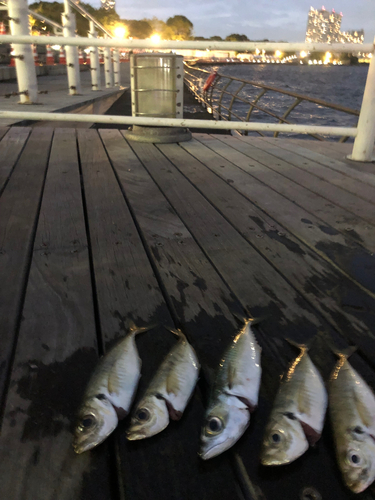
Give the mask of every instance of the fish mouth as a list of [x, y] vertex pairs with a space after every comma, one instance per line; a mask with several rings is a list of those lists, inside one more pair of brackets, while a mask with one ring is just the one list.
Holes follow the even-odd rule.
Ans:
[[139, 440], [143, 439], [147, 437], [146, 434], [138, 432], [128, 432], [126, 435], [127, 439], [131, 441]]
[[216, 445], [211, 448], [207, 450], [201, 450], [199, 453], [200, 458], [204, 460], [207, 460], [215, 457], [219, 455], [231, 447], [231, 444], [227, 447], [222, 448], [223, 443], [219, 443], [221, 444]]
[[268, 458], [264, 457], [266, 458], [261, 458], [261, 464], [265, 466], [276, 466], [285, 465], [291, 462], [288, 460], [283, 461], [276, 459]]
[[93, 448], [96, 445], [89, 444], [91, 443], [83, 444], [85, 443], [80, 444], [75, 442], [73, 442], [73, 447], [74, 451], [76, 454], [80, 454]]

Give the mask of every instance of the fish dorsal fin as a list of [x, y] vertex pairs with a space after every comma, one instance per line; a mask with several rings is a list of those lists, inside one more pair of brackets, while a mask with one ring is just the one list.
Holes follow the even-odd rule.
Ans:
[[169, 373], [166, 380], [166, 390], [168, 394], [173, 394], [177, 396], [180, 390], [181, 382], [179, 377], [178, 372], [176, 369], [172, 369]]

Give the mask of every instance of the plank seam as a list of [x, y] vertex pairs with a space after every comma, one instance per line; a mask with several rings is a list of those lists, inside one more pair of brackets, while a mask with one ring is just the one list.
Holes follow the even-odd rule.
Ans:
[[6, 180], [3, 185], [1, 189], [0, 187], [0, 196], [2, 195], [6, 187], [9, 182], [12, 175], [23, 152], [25, 148], [30, 136], [30, 131], [17, 157], [11, 169]]
[[4, 387], [4, 392], [0, 398], [0, 431], [3, 423], [8, 391], [11, 381], [11, 377], [13, 369], [13, 365], [15, 357], [22, 318], [22, 313], [24, 305], [32, 261], [35, 241], [42, 203], [49, 163], [54, 134], [53, 131], [49, 145], [46, 164], [44, 173], [40, 196], [32, 229], [29, 244], [27, 251], [27, 262], [25, 265], [25, 270], [22, 282], [22, 290], [18, 299], [17, 310], [17, 318], [15, 326], [15, 333], [13, 341], [7, 370], [6, 371]]

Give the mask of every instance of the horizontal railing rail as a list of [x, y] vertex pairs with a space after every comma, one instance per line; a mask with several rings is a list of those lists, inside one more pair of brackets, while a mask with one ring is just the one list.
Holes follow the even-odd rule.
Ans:
[[[147, 39], [124, 39], [120, 38], [104, 39], [98, 39], [92, 44], [84, 37], [66, 37], [64, 40], [64, 45], [79, 46], [87, 46], [89, 45], [133, 49], [149, 49], [158, 50], [162, 49], [175, 50], [187, 49], [196, 50], [208, 50], [245, 51], [255, 51], [256, 49], [270, 51], [280, 50], [281, 52], [304, 51], [327, 51], [340, 53], [363, 52], [373, 52], [374, 48], [374, 44], [370, 43], [360, 45], [352, 43], [341, 44], [289, 43], [255, 42], [227, 42], [195, 41], [191, 40], [183, 41], [163, 41], [153, 42]], [[0, 35], [0, 43], [14, 43], [39, 44], [44, 45], [61, 43], [61, 37], [49, 36], [48, 39], [43, 36], [21, 35], [14, 36], [10, 35]]]
[[[233, 116], [239, 120], [247, 122], [251, 119], [253, 110], [255, 109], [270, 117], [274, 118], [280, 123], [292, 124], [287, 118], [290, 114], [304, 102], [308, 102], [316, 105], [325, 108], [359, 117], [359, 111], [351, 108], [283, 89], [272, 86], [219, 73], [215, 73], [215, 78], [207, 91], [203, 91], [203, 84], [213, 73], [202, 68], [197, 67], [185, 62], [185, 71], [184, 76], [185, 82], [189, 89], [200, 103], [210, 111], [216, 118], [227, 121], [231, 121]], [[263, 97], [271, 92], [293, 98], [293, 100], [282, 115], [277, 114], [266, 107], [259, 104]], [[235, 104], [239, 102], [248, 105], [248, 109], [246, 113], [239, 114], [235, 110]], [[249, 87], [252, 89], [260, 89], [259, 94], [252, 99], [248, 97], [243, 97], [242, 93], [246, 95], [246, 91]], [[346, 133], [340, 138], [340, 142], [346, 141], [349, 137]], [[325, 138], [314, 134], [313, 137], [319, 140], [325, 140]], [[264, 134], [260, 130], [256, 132], [263, 137]], [[279, 132], [275, 131], [273, 136], [277, 137]], [[230, 91], [231, 87], [237, 86], [237, 87]]]
[[[177, 126], [195, 128], [205, 127], [215, 129], [227, 129], [262, 132], [316, 134], [355, 137], [352, 159], [359, 161], [371, 161], [375, 137], [375, 57], [372, 57], [369, 70], [357, 128], [351, 127], [336, 127], [289, 123], [288, 116], [299, 104], [301, 100], [312, 102], [311, 98], [290, 92], [283, 93], [292, 97], [294, 101], [287, 111], [281, 116], [267, 109], [268, 116], [278, 119], [278, 123], [258, 123], [250, 122], [251, 113], [256, 109], [266, 109], [259, 102], [266, 92], [277, 91], [274, 87], [251, 82], [262, 91], [252, 100], [246, 118], [241, 117], [233, 108], [233, 103], [240, 98], [239, 91], [230, 92], [229, 84], [224, 84], [218, 103], [223, 110], [225, 106], [230, 116], [235, 116], [238, 120], [186, 120], [166, 118], [129, 117], [63, 114], [55, 113], [11, 112], [0, 112], [0, 118], [8, 118], [24, 120], [76, 121], [80, 122], [125, 124], [159, 126]], [[66, 10], [63, 19], [64, 32], [63, 45], [67, 47], [91, 47], [91, 52], [97, 51], [97, 47], [104, 47], [106, 56], [106, 74], [113, 70], [110, 64], [111, 50], [121, 48], [131, 50], [135, 49], [172, 50], [178, 51], [184, 49], [209, 50], [252, 51], [259, 50], [274, 51], [278, 50], [286, 52], [296, 51], [326, 51], [342, 53], [370, 52], [374, 55], [374, 44], [330, 44], [296, 43], [244, 42], [192, 41], [162, 41], [118, 39], [98, 39], [90, 27], [90, 38], [74, 36], [74, 28], [66, 24], [69, 19], [70, 0], [64, 0]], [[15, 47], [31, 47], [31, 44], [48, 45], [61, 45], [62, 41], [61, 37], [51, 36], [47, 37], [27, 35], [27, 28], [14, 27], [11, 22], [12, 35], [0, 35], [0, 43], [11, 43]], [[19, 88], [23, 98], [30, 101], [30, 91]], [[17, 77], [22, 68], [22, 61], [16, 59]], [[18, 0], [8, 0], [17, 11]], [[345, 112], [357, 116], [357, 111], [347, 108]], [[330, 108], [338, 110], [337, 105], [328, 102]], [[68, 61], [67, 67], [73, 66], [77, 63]], [[230, 97], [230, 103], [225, 101], [224, 96]], [[215, 82], [223, 81], [222, 74]], [[31, 58], [27, 64], [32, 67]], [[213, 87], [210, 91], [212, 98]], [[95, 72], [97, 68], [90, 68]], [[243, 82], [237, 81], [242, 86]]]

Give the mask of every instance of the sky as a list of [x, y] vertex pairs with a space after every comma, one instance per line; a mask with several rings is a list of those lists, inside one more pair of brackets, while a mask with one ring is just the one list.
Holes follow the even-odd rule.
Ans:
[[[322, 7], [323, 3], [312, 3], [313, 0], [168, 0], [116, 0], [116, 10], [122, 19], [139, 19], [156, 17], [164, 21], [175, 15], [184, 15], [194, 24], [194, 35], [207, 37], [218, 35], [223, 38], [232, 33], [246, 34], [251, 40], [266, 39], [277, 41], [304, 42], [308, 13], [311, 6], [318, 9]], [[331, 4], [324, 4], [325, 9], [343, 13], [342, 30], [365, 29], [365, 42], [372, 42], [375, 35], [375, 0], [331, 0]], [[86, 0], [97, 8], [100, 4], [100, 0]]]

